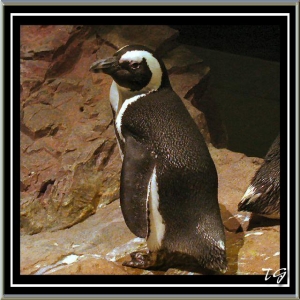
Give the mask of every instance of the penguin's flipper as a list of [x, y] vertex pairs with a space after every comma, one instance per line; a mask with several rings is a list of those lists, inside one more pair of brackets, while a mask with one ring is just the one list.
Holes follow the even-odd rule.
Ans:
[[126, 139], [123, 163], [121, 172], [120, 195], [121, 208], [127, 226], [134, 234], [140, 237], [146, 238], [148, 233], [148, 210], [147, 205], [149, 193], [149, 182], [155, 166], [154, 158], [150, 151], [142, 144], [129, 135]]

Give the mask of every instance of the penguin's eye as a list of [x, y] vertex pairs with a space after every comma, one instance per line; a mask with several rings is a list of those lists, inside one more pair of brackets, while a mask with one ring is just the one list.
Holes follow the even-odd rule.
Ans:
[[135, 62], [131, 62], [130, 65], [131, 68], [134, 69], [138, 69], [140, 65], [139, 63]]

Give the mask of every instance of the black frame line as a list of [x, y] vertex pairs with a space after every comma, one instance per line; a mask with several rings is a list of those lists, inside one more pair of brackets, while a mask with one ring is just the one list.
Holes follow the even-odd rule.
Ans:
[[[264, 275], [172, 276], [165, 276], [115, 275], [111, 276], [97, 275], [56, 276], [52, 275], [35, 276], [31, 275], [20, 275], [19, 214], [18, 198], [20, 163], [19, 150], [20, 142], [18, 134], [20, 122], [19, 117], [19, 88], [20, 70], [19, 66], [20, 52], [20, 41], [19, 37], [21, 25], [48, 24], [92, 24], [96, 21], [96, 17], [86, 17], [87, 12], [99, 11], [100, 6], [54, 6], [26, 6], [4, 5], [4, 18], [3, 22], [5, 33], [4, 43], [5, 47], [4, 58], [4, 100], [5, 148], [5, 176], [4, 180], [9, 181], [11, 177], [13, 181], [4, 185], [5, 199], [3, 216], [4, 222], [4, 296], [17, 297], [33, 295], [40, 298], [50, 296], [75, 297], [111, 297], [148, 299], [150, 297], [198, 297], [202, 299], [211, 297], [215, 299], [225, 297], [244, 299], [254, 296], [278, 298], [296, 295], [296, 283], [297, 267], [295, 250], [297, 238], [296, 199], [296, 148], [297, 133], [296, 122], [297, 118], [296, 103], [296, 52], [296, 9], [293, 5], [205, 6], [192, 6], [182, 5], [180, 9], [185, 22], [192, 25], [199, 24], [214, 24], [218, 18], [224, 21], [227, 16], [211, 16], [210, 13], [216, 14], [221, 13], [230, 14], [238, 9], [236, 16], [226, 20], [229, 24], [239, 23], [260, 22], [280, 24], [281, 28], [290, 31], [282, 32], [281, 41], [282, 48], [280, 62], [281, 69], [280, 73], [281, 82], [280, 97], [288, 102], [281, 101], [281, 119], [282, 143], [288, 147], [282, 147], [283, 157], [287, 156], [287, 176], [290, 180], [285, 188], [290, 194], [289, 211], [283, 207], [282, 215], [290, 215], [281, 219], [281, 269], [290, 264], [286, 278], [278, 285], [275, 278], [266, 281]], [[103, 16], [101, 23], [108, 24], [123, 24], [128, 23], [147, 24], [151, 18], [151, 24], [171, 24], [170, 19], [163, 16], [150, 17], [139, 17], [137, 12], [137, 16]], [[124, 12], [129, 6], [102, 6], [101, 10], [104, 14]], [[164, 14], [176, 10], [176, 6], [161, 5], [158, 10]], [[155, 12], [158, 8], [154, 6], [139, 6], [138, 9], [147, 13]], [[242, 294], [235, 294], [231, 289], [236, 287], [242, 287], [247, 290]], [[207, 14], [207, 16], [197, 20], [197, 16], [189, 16], [190, 12]], [[142, 294], [138, 291], [133, 291], [137, 287], [144, 287]], [[83, 17], [66, 15], [73, 12], [78, 13]], [[270, 14], [269, 17], [261, 18], [256, 14]], [[51, 18], [58, 10], [61, 15]], [[35, 16], [29, 15], [34, 11], [39, 11]], [[40, 15], [47, 12], [49, 18]], [[250, 14], [248, 19], [243, 13]], [[5, 5], [14, 1], [5, 1]], [[130, 7], [130, 11], [134, 11], [134, 7]], [[9, 148], [12, 142], [13, 149]], [[10, 79], [12, 74], [12, 83]]]

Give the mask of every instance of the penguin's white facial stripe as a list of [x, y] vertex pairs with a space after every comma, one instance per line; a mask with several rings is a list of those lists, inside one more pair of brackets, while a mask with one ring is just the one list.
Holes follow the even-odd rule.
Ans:
[[165, 232], [165, 226], [163, 222], [163, 219], [158, 209], [159, 207], [159, 199], [157, 179], [156, 172], [156, 167], [155, 167], [149, 182], [148, 189], [148, 207], [150, 212], [149, 216], [150, 220], [150, 234], [147, 240], [147, 244], [150, 251], [154, 251], [158, 250], [161, 246], [162, 240], [164, 236]]
[[144, 58], [152, 74], [151, 80], [148, 84], [144, 89], [148, 91], [151, 90], [156, 90], [160, 87], [162, 79], [162, 70], [160, 65], [158, 61], [150, 52], [143, 50], [132, 50], [134, 51], [129, 51], [122, 55], [119, 61], [119, 63], [121, 63], [127, 61], [131, 63], [141, 63]]
[[116, 118], [116, 128], [118, 132], [119, 136], [122, 140], [124, 143], [125, 141], [125, 139], [123, 135], [122, 134], [121, 128], [122, 124], [122, 119], [123, 115], [125, 112], [128, 106], [136, 101], [140, 98], [146, 96], [146, 94], [141, 94], [143, 95], [138, 95], [128, 99], [123, 103], [121, 108]]
[[131, 62], [141, 63], [144, 57], [144, 55], [142, 54], [146, 53], [150, 54], [150, 53], [146, 51], [136, 50], [132, 50], [134, 51], [129, 51], [122, 55], [119, 61], [119, 63], [122, 63], [126, 61]]

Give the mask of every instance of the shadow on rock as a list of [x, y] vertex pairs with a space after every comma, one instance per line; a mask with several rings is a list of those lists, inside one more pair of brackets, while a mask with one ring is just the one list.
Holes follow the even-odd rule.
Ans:
[[248, 228], [247, 230], [252, 230], [256, 228], [263, 227], [267, 227], [280, 225], [280, 219], [272, 219], [254, 214], [252, 214], [250, 218]]
[[223, 204], [219, 204], [220, 206], [223, 223], [225, 228], [226, 242], [226, 252], [228, 264], [228, 268], [225, 274], [228, 275], [233, 275], [237, 274], [238, 270], [238, 262], [239, 264], [238, 254], [244, 243], [244, 232], [240, 223], [226, 208]]

